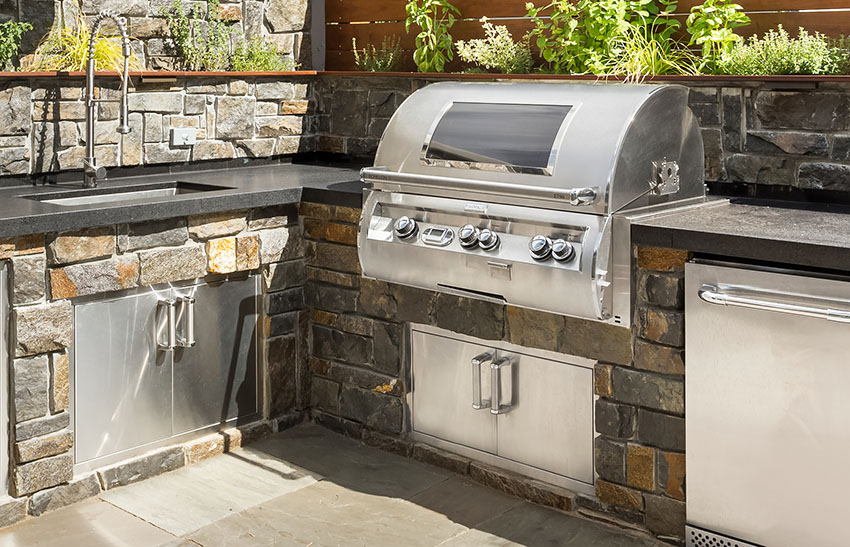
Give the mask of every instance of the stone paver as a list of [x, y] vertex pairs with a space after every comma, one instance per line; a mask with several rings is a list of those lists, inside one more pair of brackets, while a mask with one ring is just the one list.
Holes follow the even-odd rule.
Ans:
[[0, 546], [101, 546], [224, 547], [307, 546], [398, 547], [566, 546], [573, 547], [654, 547], [662, 544], [648, 538], [627, 535], [620, 530], [520, 500], [429, 465], [383, 452], [313, 425], [303, 425], [236, 451], [136, 484], [107, 491], [101, 497], [54, 511], [0, 532]]
[[110, 490], [101, 495], [103, 499], [167, 531], [179, 536], [184, 535], [224, 517], [315, 483], [317, 478], [265, 453], [249, 448], [222, 455], [139, 483], [130, 487]]
[[43, 515], [35, 519], [29, 520], [0, 532], [0, 547], [22, 547], [27, 546], [50, 547], [69, 547], [74, 546], [97, 547], [146, 547], [159, 545], [175, 540], [174, 536], [138, 518], [99, 499], [92, 499]]

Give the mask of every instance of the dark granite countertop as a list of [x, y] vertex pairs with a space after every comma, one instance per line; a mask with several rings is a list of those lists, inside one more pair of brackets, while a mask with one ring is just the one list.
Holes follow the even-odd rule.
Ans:
[[850, 271], [850, 216], [847, 207], [807, 205], [803, 204], [722, 199], [710, 201], [704, 205], [637, 221], [631, 226], [634, 244], [679, 249], [720, 257], [842, 271]]
[[219, 190], [152, 198], [141, 201], [77, 205], [62, 205], [47, 203], [20, 196], [41, 196], [76, 189], [83, 193], [79, 183], [70, 183], [0, 188], [0, 238], [39, 233], [62, 231], [111, 224], [140, 222], [174, 217], [297, 203], [303, 200], [356, 207], [361, 207], [363, 184], [359, 180], [358, 169], [312, 164], [276, 164], [270, 165], [127, 177], [100, 182], [99, 188], [106, 190], [136, 186], [151, 187], [175, 181], [223, 187]]

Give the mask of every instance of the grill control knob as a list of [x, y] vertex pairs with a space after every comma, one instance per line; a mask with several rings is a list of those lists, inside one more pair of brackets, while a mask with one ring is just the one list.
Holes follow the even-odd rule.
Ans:
[[575, 249], [571, 243], [563, 239], [557, 239], [552, 242], [552, 254], [557, 261], [565, 262], [571, 260], [575, 255]]
[[500, 242], [499, 237], [496, 233], [488, 229], [484, 229], [479, 232], [478, 238], [478, 242], [482, 250], [488, 251], [492, 250], [498, 247]]
[[545, 260], [549, 258], [552, 252], [553, 242], [549, 237], [542, 235], [536, 235], [531, 240], [529, 244], [530, 255], [536, 260]]
[[474, 248], [478, 243], [479, 232], [478, 228], [470, 224], [467, 224], [460, 228], [458, 232], [458, 238], [460, 243], [463, 248]]
[[397, 236], [402, 239], [405, 239], [413, 235], [417, 229], [416, 221], [408, 216], [402, 216], [395, 222], [394, 229]]

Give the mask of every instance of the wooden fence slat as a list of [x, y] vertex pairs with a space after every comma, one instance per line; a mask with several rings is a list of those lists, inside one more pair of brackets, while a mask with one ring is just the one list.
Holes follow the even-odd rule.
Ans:
[[[753, 14], [752, 24], [739, 30], [742, 35], [761, 34], [781, 23], [791, 34], [796, 35], [797, 28], [801, 26], [812, 32], [816, 30], [825, 34], [836, 37], [850, 32], [850, 11], [844, 12], [771, 13]], [[352, 38], [356, 38], [358, 48], [364, 48], [369, 44], [380, 45], [384, 37], [399, 36], [402, 49], [415, 49], [415, 30], [411, 29], [410, 34], [405, 34], [404, 23], [375, 23], [369, 24], [332, 25], [326, 26], [326, 37], [327, 51], [352, 51]], [[482, 25], [477, 21], [458, 21], [450, 31], [455, 41], [483, 37]], [[528, 19], [511, 19], [497, 22], [508, 27], [515, 39], [518, 39], [533, 28], [533, 24]]]
[[[402, 0], [326, 0], [326, 22], [333, 23], [366, 22], [379, 21], [399, 21], [405, 18], [404, 6], [406, 2]], [[462, 18], [477, 19], [484, 16], [493, 18], [502, 17], [521, 17], [526, 15], [525, 0], [454, 0], [454, 5], [461, 11]], [[760, 11], [850, 9], [850, 0], [738, 0], [748, 13]], [[680, 0], [677, 12], [688, 13], [692, 6], [702, 4], [702, 0]], [[533, 0], [536, 5], [543, 5], [546, 0]]]

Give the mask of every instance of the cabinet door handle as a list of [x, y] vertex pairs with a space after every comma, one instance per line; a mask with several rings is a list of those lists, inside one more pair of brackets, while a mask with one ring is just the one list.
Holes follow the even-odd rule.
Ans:
[[178, 298], [182, 311], [182, 319], [183, 323], [182, 336], [178, 341], [177, 345], [181, 347], [188, 348], [192, 347], [196, 344], [195, 333], [195, 298], [192, 296], [182, 296]]
[[[168, 351], [173, 349], [177, 345], [176, 326], [176, 301], [172, 299], [166, 300], [159, 300], [157, 304], [157, 315], [159, 320], [157, 324], [157, 346], [161, 349]], [[162, 322], [164, 320], [164, 333]]]
[[[510, 357], [503, 357], [496, 360], [491, 363], [491, 380], [492, 384], [491, 399], [491, 407], [490, 412], [495, 415], [504, 414], [510, 411], [512, 407], [511, 404], [502, 405], [501, 381], [502, 371], [504, 368], [513, 366], [513, 362]], [[512, 402], [514, 393], [510, 393], [508, 400]], [[513, 383], [511, 383], [511, 391], [513, 391]]]
[[478, 410], [490, 407], [490, 400], [482, 400], [481, 368], [483, 364], [492, 361], [493, 357], [492, 353], [487, 352], [476, 356], [472, 359], [473, 387], [473, 397], [472, 408]]

